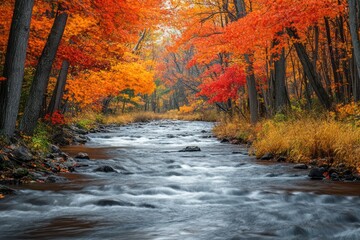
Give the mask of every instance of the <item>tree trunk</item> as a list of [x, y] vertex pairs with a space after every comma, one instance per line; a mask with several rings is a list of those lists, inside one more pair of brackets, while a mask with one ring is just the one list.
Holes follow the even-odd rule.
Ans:
[[330, 28], [329, 22], [327, 18], [325, 18], [325, 27], [326, 31], [327, 41], [331, 63], [334, 78], [335, 88], [335, 94], [337, 101], [342, 102], [343, 100], [344, 94], [342, 90], [343, 86], [342, 85], [342, 81], [341, 76], [338, 70], [339, 70], [339, 68], [338, 64], [336, 64], [334, 51], [333, 49], [331, 37]]
[[[354, 56], [356, 64], [356, 68], [357, 74], [354, 75], [360, 76], [360, 44], [358, 32], [357, 15], [357, 5], [359, 5], [359, 3], [357, 3], [357, 0], [348, 0], [349, 10], [349, 22], [352, 41], [353, 49]], [[353, 84], [353, 92], [354, 100], [356, 101], [360, 101], [360, 89], [359, 85], [360, 85], [359, 81], [359, 77], [358, 77], [354, 79]]]
[[[295, 41], [294, 44], [297, 54], [304, 69], [305, 74], [317, 96], [322, 105], [327, 109], [331, 109], [332, 105], [331, 100], [329, 96], [326, 92], [321, 83], [319, 75], [316, 70], [316, 68], [311, 61], [306, 51], [305, 46], [299, 41]], [[297, 34], [295, 29], [293, 29], [287, 28], [288, 35], [296, 40], [300, 40]]]
[[248, 65], [246, 70], [247, 74], [246, 78], [249, 98], [250, 116], [250, 120], [252, 124], [256, 124], [257, 123], [259, 119], [258, 108], [258, 104], [257, 93], [255, 76], [253, 72], [253, 66], [249, 56], [245, 54], [245, 59]]
[[[246, 72], [247, 76], [246, 76], [248, 92], [249, 97], [250, 115], [250, 120], [252, 124], [253, 124], [257, 123], [259, 119], [258, 108], [258, 102], [255, 77], [253, 69], [253, 64], [248, 54], [244, 56], [248, 66]], [[237, 19], [239, 19], [246, 16], [246, 11], [245, 4], [244, 0], [234, 0], [234, 3], [236, 11], [236, 15]]]
[[53, 114], [56, 111], [60, 109], [61, 103], [62, 98], [64, 93], [67, 77], [69, 66], [69, 62], [66, 60], [64, 60], [59, 74], [55, 88], [53, 92], [51, 100], [49, 105], [48, 112], [49, 114]]
[[3, 134], [7, 136], [11, 136], [14, 134], [20, 101], [22, 83], [24, 76], [24, 72], [26, 56], [26, 51], [28, 43], [30, 29], [30, 25], [34, 0], [16, 0], [14, 10], [8, 43], [3, 75], [7, 79], [0, 83], [0, 134]]
[[287, 94], [286, 85], [286, 68], [285, 51], [283, 48], [280, 56], [277, 56], [278, 60], [276, 60], [274, 64], [275, 82], [275, 108], [276, 112], [280, 112], [284, 110], [289, 104], [289, 99]]
[[24, 114], [20, 126], [20, 130], [26, 134], [31, 135], [36, 127], [37, 121], [39, 117], [42, 105], [42, 101], [43, 97], [46, 92], [49, 78], [53, 62], [55, 58], [66, 24], [68, 16], [67, 12], [61, 12], [57, 14], [57, 15], [53, 24], [52, 28], [41, 56], [39, 60], [32, 85], [30, 91], [29, 98], [27, 101]]

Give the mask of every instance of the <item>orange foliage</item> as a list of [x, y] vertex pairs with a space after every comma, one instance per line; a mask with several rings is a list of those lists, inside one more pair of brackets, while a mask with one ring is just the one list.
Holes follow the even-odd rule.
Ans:
[[[80, 1], [66, 0], [37, 0], [34, 5], [27, 58], [27, 66], [35, 67], [46, 41], [59, 6], [68, 11], [69, 17], [56, 59], [55, 68], [59, 69], [63, 60], [68, 60], [71, 66], [69, 79], [67, 96], [83, 106], [92, 104], [107, 96], [119, 94], [122, 90], [131, 89], [137, 94], [151, 93], [154, 89], [153, 76], [148, 63], [135, 56], [129, 60], [129, 54], [139, 37], [139, 33], [145, 29], [151, 30], [163, 17], [165, 11], [161, 6], [163, 0], [133, 0], [129, 1], [107, 0], [84, 0]], [[0, 1], [0, 65], [4, 60], [13, 7], [15, 0]]]

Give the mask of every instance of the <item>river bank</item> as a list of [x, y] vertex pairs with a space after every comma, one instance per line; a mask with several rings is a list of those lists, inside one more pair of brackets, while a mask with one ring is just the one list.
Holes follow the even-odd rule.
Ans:
[[306, 117], [287, 119], [272, 119], [264, 120], [256, 125], [252, 125], [238, 118], [223, 120], [215, 126], [213, 130], [215, 135], [223, 141], [247, 144], [249, 148], [250, 154], [254, 155], [259, 159], [263, 161], [286, 162], [295, 163], [294, 168], [309, 169], [309, 176], [313, 179], [330, 179], [336, 181], [359, 181], [360, 158], [358, 158], [360, 151], [360, 129], [354, 124], [335, 120], [330, 118], [306, 116]]

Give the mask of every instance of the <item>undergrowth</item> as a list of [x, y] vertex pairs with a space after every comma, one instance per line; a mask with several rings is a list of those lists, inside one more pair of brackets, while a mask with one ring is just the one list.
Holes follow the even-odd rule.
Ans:
[[251, 151], [259, 158], [268, 152], [276, 156], [286, 156], [289, 161], [307, 163], [311, 160], [316, 159], [325, 159], [329, 165], [343, 163], [350, 167], [360, 169], [360, 160], [358, 157], [360, 153], [360, 129], [358, 123], [350, 120], [348, 116], [345, 118], [336, 113], [304, 113], [300, 114], [296, 114], [284, 115], [279, 114], [270, 119], [263, 120], [254, 126], [239, 118], [227, 119], [222, 119], [220, 123], [213, 129], [215, 135], [220, 138], [237, 139], [252, 143]]

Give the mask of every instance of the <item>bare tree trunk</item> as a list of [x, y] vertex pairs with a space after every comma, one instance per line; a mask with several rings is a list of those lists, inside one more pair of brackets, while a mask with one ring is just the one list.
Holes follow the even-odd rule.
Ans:
[[289, 100], [286, 88], [286, 66], [285, 55], [285, 51], [283, 48], [280, 56], [277, 56], [279, 59], [275, 61], [274, 65], [275, 79], [275, 108], [276, 112], [280, 112], [284, 110], [289, 104]]
[[256, 124], [257, 123], [259, 119], [258, 108], [258, 102], [255, 76], [253, 72], [253, 66], [249, 56], [245, 54], [245, 59], [248, 65], [246, 70], [247, 74], [246, 78], [247, 82], [247, 86], [249, 98], [250, 116], [250, 120], [252, 124]]
[[[359, 5], [358, 0], [348, 0], [349, 10], [349, 22], [352, 41], [353, 49], [354, 56], [356, 64], [356, 68], [357, 74], [354, 74], [354, 76], [360, 76], [360, 44], [358, 32], [357, 13], [357, 7], [359, 7]], [[360, 101], [360, 86], [359, 77], [355, 77], [354, 81], [353, 82], [353, 92], [354, 100], [356, 101]]]
[[0, 82], [0, 134], [10, 136], [14, 135], [20, 100], [22, 83], [24, 76], [24, 72], [26, 56], [26, 51], [28, 43], [30, 29], [30, 25], [34, 0], [16, 0], [14, 10], [8, 43], [3, 75], [7, 80]]
[[47, 41], [40, 58], [37, 67], [32, 85], [30, 91], [29, 99], [27, 101], [24, 114], [20, 126], [20, 130], [26, 134], [31, 135], [36, 127], [39, 116], [41, 110], [43, 97], [46, 91], [51, 70], [53, 62], [55, 58], [66, 24], [68, 16], [67, 12], [61, 12], [57, 14]]
[[69, 62], [66, 60], [64, 60], [59, 74], [55, 88], [53, 92], [51, 100], [49, 105], [48, 112], [48, 113], [52, 114], [56, 111], [60, 109], [61, 101], [64, 93], [67, 77], [69, 66]]
[[[308, 55], [304, 46], [301, 42], [297, 41], [294, 44], [297, 54], [304, 69], [305, 74], [309, 81], [319, 100], [323, 106], [327, 109], [331, 109], [332, 105], [331, 100], [329, 96], [326, 92], [321, 83], [319, 74], [316, 70], [316, 68], [311, 61]], [[290, 37], [291, 37], [297, 40], [299, 39], [295, 29], [292, 29], [288, 28], [287, 31]]]
[[342, 89], [343, 89], [341, 76], [338, 70], [339, 70], [339, 66], [336, 64], [334, 51], [333, 49], [331, 37], [330, 28], [329, 22], [327, 18], [325, 18], [325, 27], [326, 31], [327, 41], [331, 63], [334, 78], [335, 86], [335, 94], [337, 101], [342, 102], [343, 100], [344, 94]]

